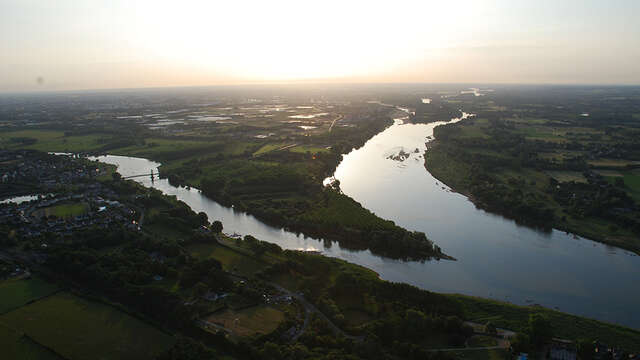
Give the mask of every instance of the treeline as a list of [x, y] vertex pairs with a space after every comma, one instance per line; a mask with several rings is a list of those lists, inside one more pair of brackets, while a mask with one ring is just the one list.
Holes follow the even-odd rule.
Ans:
[[[261, 276], [267, 278], [286, 276], [297, 279], [305, 298], [313, 303], [338, 326], [344, 329], [353, 338], [348, 341], [328, 341], [328, 329], [319, 325], [317, 331], [308, 331], [297, 341], [306, 349], [313, 349], [320, 345], [330, 351], [339, 351], [344, 358], [387, 359], [391, 358], [426, 359], [444, 358], [442, 354], [425, 351], [430, 346], [436, 345], [445, 347], [462, 345], [473, 331], [461, 321], [462, 310], [458, 303], [445, 296], [418, 289], [410, 285], [383, 281], [370, 271], [339, 260], [293, 251], [283, 251], [285, 261], [274, 264], [262, 272]], [[363, 312], [371, 320], [357, 325], [346, 320], [349, 311]], [[286, 357], [290, 349], [286, 346], [270, 343], [267, 347], [275, 349]], [[426, 340], [433, 337], [439, 340], [437, 345]], [[314, 351], [307, 350], [309, 356]]]
[[[608, 222], [607, 233], [614, 233], [619, 229], [629, 230], [635, 234], [640, 234], [640, 225], [637, 217], [640, 208], [630, 196], [623, 180], [609, 182], [601, 175], [591, 170], [587, 155], [566, 156], [561, 160], [540, 157], [542, 152], [569, 151], [578, 151], [596, 156], [608, 156], [616, 158], [633, 157], [640, 148], [637, 139], [629, 136], [635, 133], [633, 129], [626, 129], [605, 127], [605, 132], [614, 139], [607, 142], [593, 140], [559, 142], [527, 139], [516, 123], [493, 118], [479, 127], [473, 119], [465, 123], [452, 124], [436, 127], [434, 132], [437, 142], [427, 154], [426, 165], [433, 174], [458, 190], [471, 195], [478, 206], [524, 223], [548, 229], [555, 227], [566, 229], [568, 215], [577, 220], [598, 218]], [[523, 176], [505, 176], [506, 172], [524, 175], [528, 171], [569, 171], [581, 173], [587, 182], [559, 182], [548, 176], [541, 185]], [[636, 248], [633, 244], [626, 247]]]

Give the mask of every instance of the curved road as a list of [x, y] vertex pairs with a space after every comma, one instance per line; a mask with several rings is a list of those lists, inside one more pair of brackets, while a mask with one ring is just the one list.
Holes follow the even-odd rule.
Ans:
[[272, 286], [278, 290], [294, 298], [300, 302], [304, 306], [307, 313], [303, 327], [302, 331], [296, 335], [296, 338], [302, 335], [308, 323], [309, 313], [315, 313], [323, 320], [328, 324], [330, 329], [337, 335], [356, 341], [362, 341], [364, 338], [364, 336], [354, 336], [346, 334], [343, 330], [338, 327], [327, 317], [318, 309], [312, 304], [307, 301], [306, 300], [303, 295], [296, 293], [290, 291], [277, 284], [272, 282], [267, 282]]

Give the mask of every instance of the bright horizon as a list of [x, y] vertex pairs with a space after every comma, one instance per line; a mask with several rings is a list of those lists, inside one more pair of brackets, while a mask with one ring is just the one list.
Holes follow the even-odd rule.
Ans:
[[285, 83], [479, 83], [576, 84], [640, 84], [640, 25], [635, 18], [640, 11], [640, 1], [498, 1], [486, 0], [449, 2], [439, 1], [331, 1], [321, 2], [283, 1], [262, 2], [236, 1], [232, 3], [209, 1], [101, 1], [97, 0], [44, 2], [31, 0], [0, 0], [0, 92], [45, 91], [95, 89]]

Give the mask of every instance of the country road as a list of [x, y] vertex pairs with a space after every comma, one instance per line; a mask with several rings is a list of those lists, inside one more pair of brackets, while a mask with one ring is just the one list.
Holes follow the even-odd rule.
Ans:
[[332, 129], [337, 121], [341, 120], [343, 117], [344, 116], [340, 115], [333, 120], [330, 126], [329, 131], [330, 133], [332, 130]]
[[[297, 293], [292, 292], [273, 282], [269, 282], [269, 284], [278, 290], [294, 298], [300, 302], [304, 306], [307, 313], [315, 313], [328, 324], [330, 329], [337, 335], [350, 339], [357, 341], [361, 341], [365, 338], [362, 336], [354, 336], [346, 334], [343, 330], [338, 327], [327, 317], [318, 309], [314, 305], [310, 303], [301, 295]], [[308, 321], [305, 318], [305, 324], [302, 331], [297, 335], [299, 337], [303, 333]]]

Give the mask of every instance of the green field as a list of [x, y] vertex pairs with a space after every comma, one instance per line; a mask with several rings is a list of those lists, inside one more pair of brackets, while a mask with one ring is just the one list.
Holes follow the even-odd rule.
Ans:
[[72, 203], [70, 204], [64, 204], [56, 205], [39, 210], [44, 215], [49, 216], [53, 215], [59, 218], [69, 218], [85, 214], [89, 208], [88, 204], [84, 203]]
[[252, 336], [258, 334], [268, 334], [274, 331], [284, 319], [284, 313], [274, 308], [267, 306], [257, 306], [238, 311], [226, 310], [210, 315], [207, 319], [207, 321], [219, 324], [230, 330], [237, 336]]
[[33, 277], [30, 279], [12, 280], [8, 280], [0, 282], [0, 315], [22, 306], [30, 302], [49, 295], [57, 291], [58, 287], [54, 284], [45, 281], [37, 277]]
[[586, 178], [583, 176], [581, 172], [573, 171], [547, 171], [547, 174], [559, 182], [571, 182], [571, 181], [583, 183], [587, 182]]
[[[98, 140], [103, 136], [96, 134], [77, 136], [65, 136], [63, 132], [59, 131], [39, 130], [24, 130], [20, 131], [8, 132], [0, 135], [0, 146], [6, 146], [14, 148], [25, 148], [49, 152], [76, 152], [96, 150], [103, 146]], [[35, 139], [36, 143], [24, 147], [22, 144], [13, 142], [11, 138], [28, 138]]]
[[281, 148], [287, 145], [286, 143], [269, 143], [271, 144], [266, 144], [261, 147], [255, 152], [253, 154], [254, 156], [258, 156], [267, 153]]
[[36, 343], [27, 337], [0, 324], [0, 346], [1, 358], [5, 360], [59, 360], [63, 359], [55, 354], [55, 353]]
[[226, 247], [214, 244], [193, 244], [188, 247], [188, 250], [193, 257], [201, 260], [209, 258], [213, 258], [219, 261], [222, 265], [224, 270], [241, 274], [247, 276], [251, 276], [256, 272], [263, 269], [267, 264], [261, 262], [251, 257], [242, 254]]
[[313, 146], [299, 145], [301, 146], [296, 146], [289, 149], [289, 151], [300, 153], [306, 153], [308, 152], [314, 154], [318, 153], [329, 152], [330, 150], [325, 147]]
[[15, 330], [26, 334], [35, 341], [51, 349], [69, 359], [149, 359], [172, 346], [174, 339], [156, 328], [107, 305], [88, 301], [68, 293], [59, 293], [0, 316], [0, 322]]

